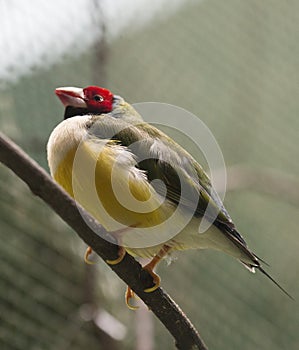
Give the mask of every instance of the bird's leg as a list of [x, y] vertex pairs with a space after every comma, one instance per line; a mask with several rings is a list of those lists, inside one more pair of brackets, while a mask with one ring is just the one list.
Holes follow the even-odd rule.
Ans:
[[162, 248], [160, 250], [153, 258], [150, 262], [143, 267], [143, 269], [149, 272], [149, 273], [152, 277], [154, 282], [154, 286], [149, 288], [147, 288], [143, 291], [148, 293], [154, 291], [159, 288], [161, 282], [161, 278], [154, 271], [154, 269], [164, 256], [168, 254], [168, 253], [171, 249], [171, 247], [165, 244], [164, 244]]
[[[154, 291], [159, 288], [161, 282], [161, 278], [153, 271], [154, 269], [164, 256], [168, 254], [171, 249], [171, 247], [165, 244], [149, 263], [144, 266], [143, 265], [143, 269], [149, 272], [153, 279], [154, 285], [153, 287], [147, 288], [143, 291], [148, 293]], [[133, 306], [130, 304], [130, 300], [135, 297], [135, 294], [132, 289], [128, 286], [127, 287], [127, 288], [125, 296], [126, 305], [127, 305], [129, 309], [134, 310], [138, 309], [138, 307]]]
[[[117, 239], [119, 247], [118, 254], [118, 258], [110, 260], [106, 260], [107, 263], [111, 265], [115, 265], [121, 262], [123, 259], [126, 253], [126, 251], [124, 247], [122, 247], [120, 243], [122, 234], [137, 226], [139, 224], [134, 224], [127, 227], [111, 232], [109, 233]], [[89, 246], [86, 250], [84, 257], [85, 264], [86, 263], [91, 265], [96, 263], [90, 260], [89, 261], [89, 257], [92, 253], [92, 248]]]

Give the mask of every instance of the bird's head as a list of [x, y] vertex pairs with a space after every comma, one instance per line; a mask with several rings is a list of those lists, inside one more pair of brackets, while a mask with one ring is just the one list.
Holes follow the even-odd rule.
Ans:
[[[93, 86], [89, 86], [85, 88], [69, 87], [61, 87], [56, 89], [55, 92], [65, 107], [74, 110], [81, 110], [85, 113], [94, 113], [98, 114], [111, 112], [113, 108], [113, 102], [114, 96], [110, 90], [101, 87]], [[70, 114], [67, 118], [71, 116]]]
[[65, 107], [64, 120], [76, 116], [82, 116], [88, 114], [98, 115], [100, 114], [113, 112], [110, 115], [115, 118], [121, 118], [124, 120], [131, 121], [142, 120], [141, 117], [131, 104], [126, 103], [122, 97], [114, 94], [109, 90], [98, 86], [89, 86], [84, 88], [70, 87], [61, 87], [56, 89], [55, 93], [59, 98]]

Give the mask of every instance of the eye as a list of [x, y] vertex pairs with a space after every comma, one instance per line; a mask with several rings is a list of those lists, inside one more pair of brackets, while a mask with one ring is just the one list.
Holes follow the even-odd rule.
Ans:
[[94, 101], [100, 102], [104, 101], [104, 98], [100, 95], [94, 95], [93, 98]]

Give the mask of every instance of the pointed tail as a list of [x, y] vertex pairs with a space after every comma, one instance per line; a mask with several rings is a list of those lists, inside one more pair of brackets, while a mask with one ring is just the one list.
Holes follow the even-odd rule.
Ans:
[[257, 266], [256, 268], [269, 279], [285, 294], [286, 294], [290, 299], [295, 300], [279, 283], [269, 274], [260, 266]]
[[235, 228], [231, 229], [221, 226], [219, 227], [226, 236], [229, 239], [243, 252], [246, 258], [246, 262], [243, 258], [239, 260], [244, 266], [252, 272], [255, 272], [255, 269], [257, 269], [276, 285], [283, 293], [287, 295], [290, 299], [295, 300], [273, 277], [263, 269], [260, 263], [261, 262], [268, 266], [269, 266], [265, 261], [257, 256], [257, 255], [250, 251], [246, 243], [240, 234]]

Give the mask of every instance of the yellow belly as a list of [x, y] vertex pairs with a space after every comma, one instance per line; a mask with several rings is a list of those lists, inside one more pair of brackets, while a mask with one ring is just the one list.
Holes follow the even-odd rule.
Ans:
[[[80, 148], [73, 149], [68, 152], [57, 168], [54, 175], [55, 180], [88, 211], [109, 231], [114, 231], [123, 226], [151, 227], [159, 224], [164, 221], [172, 214], [173, 210], [168, 206], [161, 206], [161, 199], [149, 184], [144, 176], [138, 176], [122, 163], [116, 160], [117, 156], [122, 156], [118, 146], [106, 146], [102, 148], [100, 153], [87, 142], [81, 143]], [[139, 207], [143, 207], [140, 213]]]

